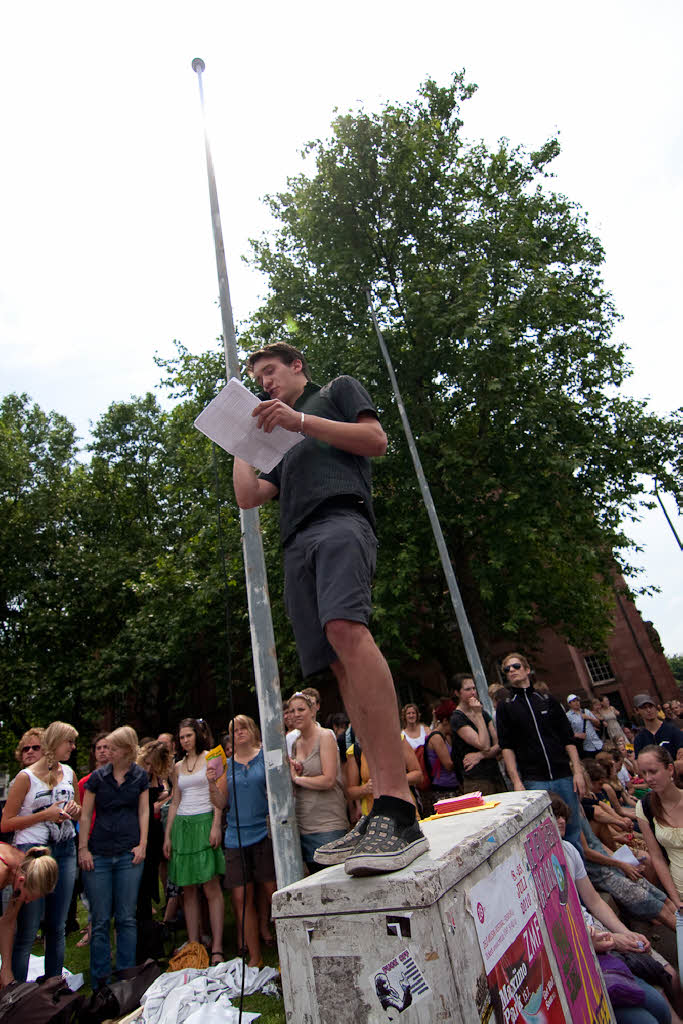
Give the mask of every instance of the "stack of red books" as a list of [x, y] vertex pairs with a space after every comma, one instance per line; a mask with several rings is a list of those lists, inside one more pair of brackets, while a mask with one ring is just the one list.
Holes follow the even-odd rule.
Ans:
[[435, 803], [434, 807], [436, 814], [443, 814], [474, 807], [479, 807], [483, 806], [485, 802], [482, 796], [481, 792], [474, 792], [463, 796], [442, 800]]

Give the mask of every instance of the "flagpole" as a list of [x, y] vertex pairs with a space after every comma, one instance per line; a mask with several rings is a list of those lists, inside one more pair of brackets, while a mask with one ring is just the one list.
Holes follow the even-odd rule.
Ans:
[[488, 692], [488, 684], [458, 585], [429, 486], [425, 476], [418, 451], [403, 402], [391, 359], [374, 310], [371, 288], [367, 285], [365, 290], [368, 307], [383, 357], [386, 363], [400, 416], [424, 502], [431, 524], [454, 610], [480, 701], [489, 714], [493, 714], [492, 702]]
[[[251, 635], [253, 664], [263, 743], [271, 834], [278, 888], [282, 888], [302, 878], [304, 873], [283, 726], [282, 703], [259, 513], [257, 509], [241, 510], [240, 517]], [[192, 69], [197, 73], [204, 128], [204, 135], [211, 213], [217, 268], [227, 378], [240, 377], [240, 372], [217, 192], [205, 110], [202, 75], [206, 63], [200, 58], [192, 60]]]

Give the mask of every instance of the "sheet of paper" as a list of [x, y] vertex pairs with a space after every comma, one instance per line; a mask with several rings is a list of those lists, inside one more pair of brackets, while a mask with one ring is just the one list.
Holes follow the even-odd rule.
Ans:
[[639, 862], [627, 845], [622, 845], [612, 854], [612, 858], [624, 863], [630, 864], [635, 866], [639, 866]]
[[253, 409], [259, 405], [259, 399], [236, 378], [231, 378], [229, 382], [195, 420], [195, 427], [231, 454], [235, 455], [263, 472], [270, 472], [281, 460], [283, 455], [303, 439], [303, 435], [286, 430], [278, 426], [270, 433], [266, 433], [257, 426], [257, 421], [252, 415]]

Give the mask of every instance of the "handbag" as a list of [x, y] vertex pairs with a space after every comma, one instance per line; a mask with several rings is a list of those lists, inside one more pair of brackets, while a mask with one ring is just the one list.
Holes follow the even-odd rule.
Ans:
[[77, 1024], [81, 1020], [80, 1011], [84, 1002], [84, 996], [72, 992], [63, 977], [49, 977], [42, 982], [13, 982], [0, 993], [0, 1021], [9, 1024]]

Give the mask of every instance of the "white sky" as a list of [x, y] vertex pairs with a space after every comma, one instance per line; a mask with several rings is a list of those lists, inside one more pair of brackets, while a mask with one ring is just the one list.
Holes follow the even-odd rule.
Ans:
[[[204, 79], [235, 317], [244, 320], [265, 290], [265, 283], [239, 260], [268, 222], [260, 199], [302, 168], [298, 151], [307, 140], [327, 134], [334, 109], [410, 99], [428, 73], [442, 83], [463, 66], [480, 91], [464, 108], [465, 136], [537, 146], [558, 129], [563, 152], [556, 164], [556, 188], [582, 204], [607, 251], [606, 281], [624, 318], [617, 335], [629, 345], [635, 374], [628, 388], [662, 413], [679, 405], [682, 360], [675, 294], [680, 285], [683, 183], [681, 41], [683, 9], [676, 0], [583, 0], [553, 4], [531, 0], [489, 0], [485, 3], [351, 0], [341, 6], [301, 0], [245, 4], [125, 0], [117, 4], [39, 1], [4, 6], [0, 47], [3, 158], [0, 169], [0, 394], [25, 390], [45, 408], [65, 413], [83, 435], [110, 403], [153, 388], [160, 376], [151, 356], [171, 354], [173, 337], [198, 352], [210, 346], [221, 331], [197, 83], [190, 61], [200, 55], [207, 63]], [[683, 651], [682, 554], [658, 509], [636, 527], [645, 581], [663, 592], [638, 604], [659, 629], [667, 653]]]

